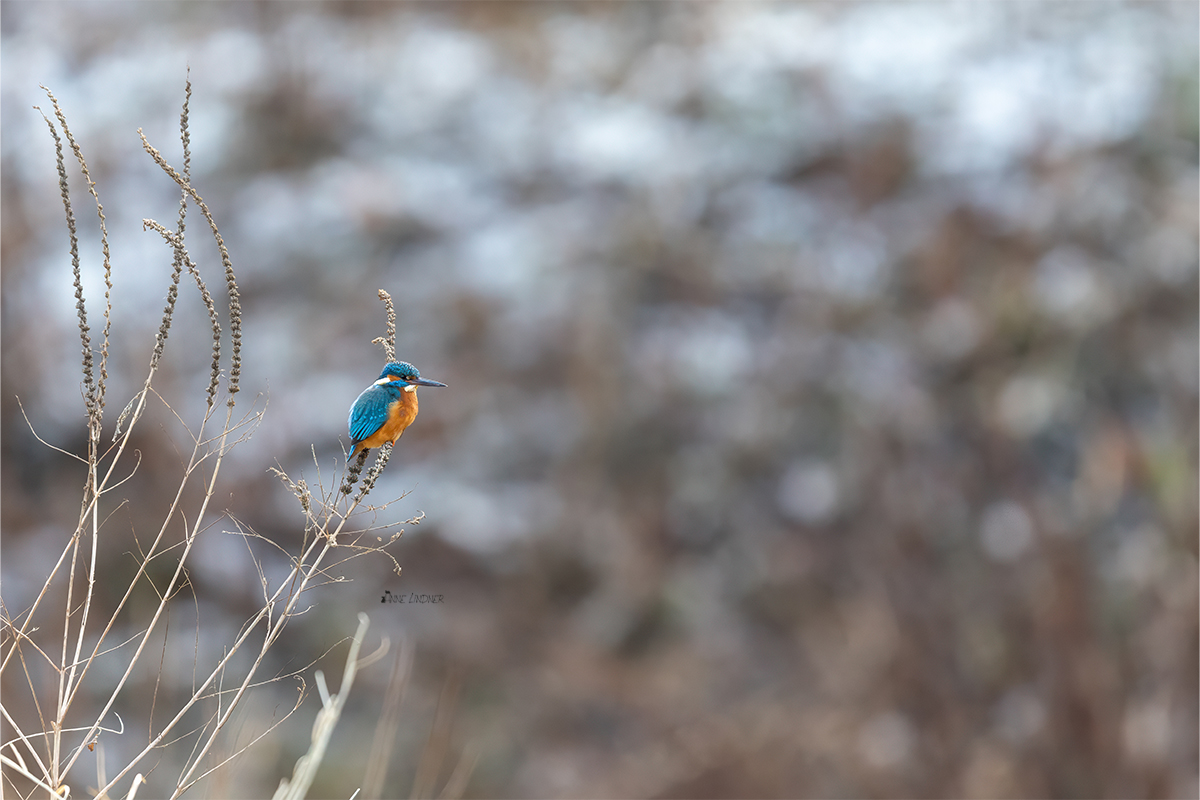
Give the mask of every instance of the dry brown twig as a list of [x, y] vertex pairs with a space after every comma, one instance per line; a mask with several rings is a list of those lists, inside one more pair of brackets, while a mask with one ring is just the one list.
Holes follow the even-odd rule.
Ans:
[[396, 315], [392, 298], [388, 292], [380, 288], [377, 293], [379, 298], [385, 305], [387, 317], [386, 336], [373, 339], [371, 344], [380, 344], [384, 347], [386, 362], [396, 361], [395, 341], [396, 337]]

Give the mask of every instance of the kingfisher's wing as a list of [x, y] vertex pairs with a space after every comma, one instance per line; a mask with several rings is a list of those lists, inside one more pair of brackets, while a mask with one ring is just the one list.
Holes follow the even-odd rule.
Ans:
[[388, 419], [388, 408], [393, 398], [389, 392], [381, 386], [373, 385], [362, 392], [350, 409], [348, 424], [352, 445], [366, 439], [380, 429]]

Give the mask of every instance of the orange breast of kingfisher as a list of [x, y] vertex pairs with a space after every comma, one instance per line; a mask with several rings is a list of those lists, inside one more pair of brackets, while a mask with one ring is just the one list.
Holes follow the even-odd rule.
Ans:
[[387, 442], [395, 443], [400, 437], [404, 431], [416, 418], [418, 411], [418, 401], [415, 391], [402, 391], [400, 398], [389, 404], [387, 421], [374, 433], [361, 442], [356, 450], [375, 448]]

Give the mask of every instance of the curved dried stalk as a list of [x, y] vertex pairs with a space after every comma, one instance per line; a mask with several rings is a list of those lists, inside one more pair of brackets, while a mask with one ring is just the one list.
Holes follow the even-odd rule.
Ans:
[[314, 724], [310, 749], [296, 762], [291, 779], [282, 779], [272, 800], [304, 800], [315, 777], [317, 769], [322, 761], [337, 722], [343, 710], [359, 666], [358, 654], [369, 625], [368, 615], [360, 612], [358, 616], [359, 624], [352, 641], [343, 674], [342, 682], [337, 694], [331, 696], [326, 687], [323, 674], [319, 669], [315, 674], [322, 702], [322, 708]]
[[392, 362], [397, 360], [395, 347], [396, 331], [396, 315], [392, 298], [388, 292], [380, 288], [377, 293], [379, 298], [385, 305], [387, 316], [386, 336], [372, 339], [372, 344], [381, 344], [385, 351], [386, 362]]
[[[168, 176], [194, 201], [209, 225], [211, 232], [219, 251], [224, 269], [229, 299], [229, 310], [232, 350], [227, 391], [229, 395], [229, 406], [233, 407], [239, 387], [241, 368], [241, 318], [240, 295], [232, 265], [232, 261], [215, 220], [204, 200], [191, 185], [189, 177], [181, 174], [170, 165], [156, 148], [149, 143], [142, 130], [137, 129], [144, 149]], [[186, 127], [186, 113], [181, 119], [181, 124]]]
[[[105, 307], [99, 370], [100, 374], [99, 380], [95, 382], [95, 391], [93, 399], [95, 415], [94, 423], [95, 427], [94, 434], [98, 439], [100, 418], [105, 404], [105, 390], [107, 378], [107, 361], [111, 323], [111, 293], [113, 286], [110, 253], [104, 210], [89, 169], [81, 149], [70, 130], [65, 116], [56, 97], [45, 86], [41, 86], [51, 101], [63, 132], [79, 163], [80, 169], [95, 203], [99, 220], [105, 287]], [[77, 282], [77, 298], [82, 304], [82, 296]], [[78, 268], [76, 264], [76, 275], [78, 278]]]

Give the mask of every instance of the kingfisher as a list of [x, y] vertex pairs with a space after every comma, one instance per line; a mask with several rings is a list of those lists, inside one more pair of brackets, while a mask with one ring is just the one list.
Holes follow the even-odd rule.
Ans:
[[421, 377], [416, 367], [406, 362], [390, 362], [382, 370], [377, 380], [360, 394], [350, 409], [348, 423], [352, 448], [347, 457], [347, 463], [360, 451], [378, 447], [387, 442], [395, 443], [416, 418], [418, 411], [416, 386], [443, 387], [447, 384]]

